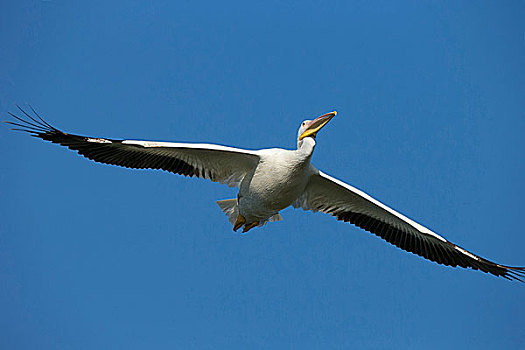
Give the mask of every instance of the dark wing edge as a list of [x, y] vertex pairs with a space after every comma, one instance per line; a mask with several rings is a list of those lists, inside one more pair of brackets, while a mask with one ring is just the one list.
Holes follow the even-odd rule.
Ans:
[[[5, 121], [13, 126], [13, 130], [27, 132], [32, 136], [64, 146], [95, 162], [136, 169], [158, 169], [185, 176], [202, 178], [227, 184], [231, 186], [237, 186], [244, 176], [245, 170], [254, 159], [254, 155], [233, 151], [223, 150], [229, 147], [212, 145], [218, 149], [205, 149], [177, 147], [162, 146], [146, 146], [148, 142], [89, 137], [66, 133], [56, 128], [41, 118], [35, 110], [29, 105], [34, 117], [17, 105], [24, 118], [8, 112], [17, 121]], [[235, 156], [234, 161], [230, 161], [230, 167], [224, 168], [227, 164], [221, 163], [222, 168], [210, 163], [210, 158], [227, 155]], [[178, 146], [191, 145], [187, 144], [172, 144]], [[203, 157], [199, 158], [199, 151]]]
[[[387, 211], [381, 203], [376, 201], [372, 202], [373, 198], [347, 184], [333, 182], [331, 177], [321, 173], [320, 175], [313, 175], [303, 197], [294, 206], [309, 210], [316, 211], [332, 215], [338, 220], [350, 223], [381, 238], [391, 244], [401, 249], [440, 264], [453, 267], [469, 268], [487, 273], [510, 280], [516, 280], [525, 283], [525, 267], [520, 267], [501, 265], [476, 255], [450, 242], [444, 238], [423, 227], [391, 209]], [[335, 191], [348, 191], [346, 197], [333, 199], [334, 187], [328, 191], [323, 190], [322, 186], [336, 186]], [[343, 202], [342, 198], [349, 200], [356, 199], [355, 203], [349, 205]], [[357, 208], [362, 201], [366, 201], [368, 208]], [[418, 226], [429, 231], [424, 233]], [[315, 189], [316, 183], [320, 188]]]

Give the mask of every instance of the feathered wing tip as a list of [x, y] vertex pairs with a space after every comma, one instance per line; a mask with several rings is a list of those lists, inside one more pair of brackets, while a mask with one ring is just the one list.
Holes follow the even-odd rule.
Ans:
[[500, 266], [505, 270], [505, 273], [501, 275], [503, 277], [509, 280], [516, 280], [520, 282], [525, 283], [525, 267]]
[[10, 112], [7, 113], [19, 122], [11, 121], [4, 121], [7, 123], [14, 126], [12, 130], [27, 132], [34, 136], [38, 137], [39, 135], [48, 133], [61, 132], [49, 124], [44, 120], [40, 116], [31, 105], [28, 105], [34, 115], [33, 117], [18, 105], [16, 105], [19, 110], [29, 119], [24, 119]]

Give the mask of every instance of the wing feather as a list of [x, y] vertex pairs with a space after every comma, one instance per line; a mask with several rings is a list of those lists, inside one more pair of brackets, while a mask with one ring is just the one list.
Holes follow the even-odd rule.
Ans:
[[146, 141], [134, 140], [121, 140], [83, 136], [66, 133], [52, 126], [44, 120], [31, 108], [36, 117], [32, 116], [21, 108], [17, 106], [27, 119], [9, 113], [17, 120], [7, 122], [17, 127], [16, 130], [24, 131], [44, 140], [59, 144], [75, 151], [87, 158], [96, 162], [136, 169], [158, 169], [186, 176], [204, 178], [217, 182], [224, 183], [232, 187], [239, 186], [245, 175], [251, 171], [259, 161], [259, 156], [256, 151], [244, 150], [231, 147], [209, 144], [196, 144]]
[[439, 235], [379, 202], [367, 194], [347, 184], [329, 176], [319, 171], [311, 177], [304, 193], [293, 206], [306, 210], [319, 211], [334, 216], [338, 220], [351, 223], [380, 237], [390, 243], [404, 250], [441, 264], [456, 267], [470, 268], [506, 278], [523, 282], [522, 278], [525, 277], [525, 268], [508, 266], [498, 264], [471, 253], [447, 240]]

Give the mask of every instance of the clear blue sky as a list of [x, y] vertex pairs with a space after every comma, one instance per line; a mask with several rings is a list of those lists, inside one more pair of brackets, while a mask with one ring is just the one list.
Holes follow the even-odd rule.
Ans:
[[[313, 163], [324, 171], [354, 185], [471, 251], [504, 264], [525, 265], [525, 238], [523, 229], [525, 104], [525, 6], [523, 2], [378, 2], [266, 2], [112, 1], [3, 1], [0, 7], [0, 110], [4, 120], [16, 104], [31, 103], [45, 118], [66, 131], [94, 136], [153, 140], [210, 142], [246, 148], [295, 147], [298, 123], [334, 109], [340, 114], [320, 133]], [[68, 150], [11, 131], [5, 125], [0, 128], [0, 349], [244, 349], [248, 348], [487, 349], [522, 349], [525, 342], [525, 286], [478, 272], [444, 267], [404, 252], [363, 231], [323, 215], [289, 209], [282, 212], [284, 220], [239, 236], [213, 201], [236, 196], [236, 191], [221, 185], [154, 171], [135, 171], [92, 163]]]

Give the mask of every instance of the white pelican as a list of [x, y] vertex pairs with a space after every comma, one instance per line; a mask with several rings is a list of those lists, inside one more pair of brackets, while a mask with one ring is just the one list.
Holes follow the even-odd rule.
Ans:
[[217, 201], [220, 209], [228, 216], [235, 232], [242, 227], [244, 232], [268, 222], [282, 220], [279, 211], [291, 205], [296, 208], [329, 214], [342, 221], [349, 222], [378, 236], [397, 247], [443, 265], [475, 269], [511, 280], [521, 280], [525, 275], [525, 268], [500, 265], [469, 252], [385, 205], [363, 192], [318, 170], [310, 162], [316, 143], [316, 135], [337, 113], [327, 113], [313, 120], [305, 120], [298, 129], [297, 150], [286, 150], [277, 148], [257, 150], [247, 150], [212, 144], [175, 143], [133, 140], [119, 140], [75, 135], [62, 132], [46, 122], [32, 109], [34, 117], [17, 106], [27, 119], [8, 113], [18, 121], [7, 122], [22, 130], [42, 139], [65, 146], [96, 162], [138, 169], [159, 169], [191, 177], [195, 176], [239, 188], [237, 198]]

